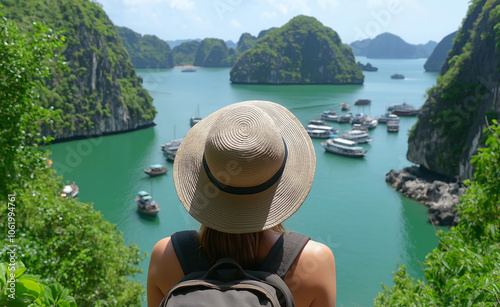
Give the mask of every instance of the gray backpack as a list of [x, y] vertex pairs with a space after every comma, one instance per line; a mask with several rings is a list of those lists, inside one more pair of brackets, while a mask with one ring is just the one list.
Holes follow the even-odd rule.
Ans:
[[284, 281], [284, 277], [307, 242], [309, 237], [295, 233], [287, 233], [282, 235], [272, 248], [269, 254], [262, 264], [255, 270], [244, 269], [234, 260], [230, 258], [219, 259], [215, 264], [211, 264], [207, 257], [199, 246], [196, 231], [183, 231], [174, 233], [171, 238], [173, 246], [182, 268], [185, 276], [178, 284], [172, 287], [162, 300], [160, 307], [175, 307], [179, 306], [190, 307], [211, 307], [258, 306], [287, 307], [294, 306], [293, 296]]

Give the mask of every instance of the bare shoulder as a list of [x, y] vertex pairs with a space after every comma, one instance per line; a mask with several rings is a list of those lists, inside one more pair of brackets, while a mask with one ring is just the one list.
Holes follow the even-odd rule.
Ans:
[[285, 281], [293, 293], [297, 307], [308, 306], [335, 306], [336, 290], [336, 285], [335, 262], [334, 256], [330, 248], [322, 243], [310, 240], [297, 258], [292, 268], [287, 275]]
[[301, 275], [305, 279], [309, 276], [314, 275], [313, 281], [322, 278], [329, 278], [335, 274], [335, 261], [333, 253], [329, 247], [322, 243], [310, 240], [306, 245], [297, 259], [295, 263], [295, 273]]
[[149, 265], [147, 281], [148, 302], [148, 306], [158, 306], [162, 298], [171, 287], [180, 281], [184, 275], [169, 236], [157, 242], [152, 250]]
[[310, 239], [302, 251], [301, 256], [308, 258], [314, 258], [320, 261], [322, 261], [326, 260], [327, 262], [335, 260], [332, 252], [330, 248], [324, 244], [316, 241], [311, 240]]
[[[154, 276], [156, 275], [160, 275], [163, 281], [165, 278], [164, 272], [168, 272], [169, 277], [173, 275], [173, 279], [181, 279], [183, 276], [183, 272], [177, 257], [170, 237], [166, 237], [157, 242], [154, 247], [151, 254], [150, 265], [148, 273]], [[174, 281], [177, 282], [178, 280]]]

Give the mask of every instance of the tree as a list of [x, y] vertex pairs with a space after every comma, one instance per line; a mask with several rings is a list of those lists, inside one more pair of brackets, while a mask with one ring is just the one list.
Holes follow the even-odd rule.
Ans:
[[[0, 181], [0, 304], [10, 306], [26, 306], [31, 303], [41, 305], [74, 306], [74, 301], [80, 306], [135, 306], [140, 305], [144, 291], [142, 284], [129, 278], [142, 271], [137, 266], [143, 258], [135, 244], [125, 245], [123, 238], [116, 226], [105, 220], [101, 214], [93, 210], [92, 205], [81, 203], [76, 200], [58, 197], [63, 186], [60, 179], [55, 177], [55, 172], [47, 161], [48, 154], [39, 146], [49, 141], [40, 135], [40, 124], [51, 122], [54, 112], [41, 107], [38, 94], [43, 88], [44, 82], [57, 67], [62, 68], [64, 63], [58, 52], [64, 40], [60, 35], [37, 23], [26, 29], [22, 30], [15, 24], [5, 19], [0, 11]], [[16, 294], [12, 298], [7, 291], [11, 274], [14, 274]]]
[[478, 149], [478, 154], [471, 159], [476, 169], [474, 180], [464, 182], [468, 187], [467, 192], [462, 196], [459, 208], [460, 223], [448, 232], [439, 232], [440, 244], [434, 251], [427, 256], [424, 264], [424, 277], [426, 282], [414, 279], [410, 277], [403, 266], [399, 268], [394, 277], [395, 284], [391, 289], [383, 284], [383, 292], [379, 293], [375, 300], [375, 306], [495, 306], [500, 305], [500, 241], [500, 168], [500, 127], [496, 120], [492, 120], [493, 125], [483, 131], [489, 134], [485, 147]]
[[23, 180], [35, 176], [35, 174], [46, 166], [43, 160], [45, 153], [38, 145], [50, 140], [45, 139], [40, 136], [40, 123], [50, 123], [51, 110], [45, 109], [36, 103], [37, 96], [34, 92], [41, 88], [44, 78], [49, 78], [49, 72], [54, 65], [61, 65], [62, 62], [54, 51], [62, 45], [63, 38], [35, 22], [30, 32], [26, 35], [22, 34], [15, 25], [4, 18], [0, 11], [0, 42], [0, 108], [0, 194], [2, 198], [12, 191], [7, 191], [8, 187], [22, 185]]

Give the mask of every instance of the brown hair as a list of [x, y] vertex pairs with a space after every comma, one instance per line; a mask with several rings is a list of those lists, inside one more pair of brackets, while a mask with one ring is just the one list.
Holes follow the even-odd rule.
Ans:
[[[226, 233], [215, 230], [204, 225], [202, 225], [199, 230], [198, 237], [201, 246], [207, 254], [210, 260], [214, 262], [223, 257], [230, 257], [234, 259], [244, 267], [252, 267], [257, 261], [257, 256], [259, 244], [262, 236], [262, 231], [260, 232], [237, 234]], [[280, 224], [271, 229], [280, 232], [285, 232], [285, 228]]]

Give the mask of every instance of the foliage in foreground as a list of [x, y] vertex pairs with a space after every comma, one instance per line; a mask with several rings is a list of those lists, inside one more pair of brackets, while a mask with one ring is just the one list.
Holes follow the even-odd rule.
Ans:
[[466, 181], [467, 191], [463, 196], [459, 205], [460, 217], [460, 224], [446, 232], [439, 232], [440, 240], [440, 245], [426, 257], [424, 275], [426, 282], [414, 279], [409, 276], [404, 266], [400, 266], [394, 277], [395, 284], [392, 289], [383, 284], [383, 292], [379, 293], [375, 300], [375, 306], [500, 306], [500, 300], [500, 149], [500, 127], [495, 119], [494, 125], [490, 127], [490, 134], [486, 142], [487, 147], [479, 149], [479, 153], [470, 160], [475, 165], [476, 171], [473, 181]]
[[[0, 306], [27, 306], [31, 304], [38, 306], [74, 306], [73, 299], [80, 306], [138, 306], [144, 291], [141, 283], [129, 279], [139, 272], [138, 263], [143, 259], [136, 245], [126, 245], [120, 232], [90, 205], [81, 203], [74, 199], [61, 198], [62, 183], [45, 161], [47, 154], [37, 145], [44, 140], [40, 135], [40, 125], [52, 117], [53, 112], [40, 106], [37, 96], [52, 68], [62, 61], [55, 52], [63, 43], [59, 35], [38, 24], [34, 24], [29, 31], [22, 33], [16, 25], [2, 18], [0, 22], [0, 131], [0, 255]], [[11, 274], [15, 275], [15, 296], [9, 291]]]
[[0, 263], [0, 305], [13, 307], [18, 306], [25, 306], [31, 303], [37, 306], [77, 307], [76, 303], [73, 297], [68, 293], [70, 292], [67, 288], [63, 288], [60, 284], [56, 282], [48, 283], [32, 275], [24, 274], [27, 270], [22, 262], [17, 262], [14, 266], [7, 263]]

